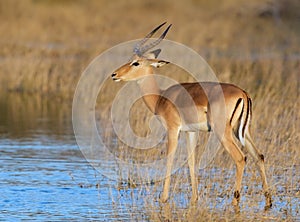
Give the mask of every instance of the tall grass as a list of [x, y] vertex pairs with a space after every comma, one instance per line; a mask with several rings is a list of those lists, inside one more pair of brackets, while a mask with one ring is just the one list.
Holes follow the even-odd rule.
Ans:
[[[274, 51], [283, 55], [298, 53], [299, 39], [299, 5], [296, 0], [270, 2], [266, 1], [213, 1], [209, 2], [189, 0], [184, 2], [175, 2], [168, 0], [157, 3], [150, 1], [138, 1], [134, 0], [113, 2], [106, 0], [85, 2], [80, 0], [72, 1], [41, 1], [37, 0], [11, 1], [0, 0], [1, 31], [0, 50], [0, 60], [1, 64], [0, 75], [1, 89], [6, 90], [46, 94], [52, 94], [65, 98], [71, 98], [80, 75], [89, 62], [102, 51], [111, 47], [118, 43], [144, 36], [146, 32], [164, 20], [174, 24], [168, 36], [171, 40], [177, 41], [190, 46], [213, 63], [221, 56], [223, 61], [217, 66], [219, 71], [226, 70], [232, 72], [227, 65], [231, 63], [231, 59], [244, 58], [245, 54], [258, 56], [262, 53], [270, 54]], [[227, 82], [234, 78], [226, 78]], [[249, 73], [252, 71], [250, 66]]]

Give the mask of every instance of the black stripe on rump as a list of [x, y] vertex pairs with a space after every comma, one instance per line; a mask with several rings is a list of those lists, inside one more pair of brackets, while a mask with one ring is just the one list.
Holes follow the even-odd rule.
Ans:
[[[237, 102], [232, 115], [230, 119], [230, 125], [231, 125], [233, 117], [234, 116], [237, 109], [242, 100], [242, 98], [239, 98]], [[240, 119], [243, 112], [243, 109], [242, 112], [239, 118]]]
[[247, 102], [248, 102], [246, 117], [242, 130], [242, 134], [244, 137], [245, 133], [245, 130], [248, 122], [249, 114], [251, 115], [251, 111], [252, 107], [251, 99], [249, 97]]

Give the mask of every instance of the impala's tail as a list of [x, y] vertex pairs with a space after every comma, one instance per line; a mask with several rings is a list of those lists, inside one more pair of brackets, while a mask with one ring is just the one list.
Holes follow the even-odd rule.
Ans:
[[252, 103], [250, 97], [246, 94], [245, 98], [240, 98], [237, 102], [234, 110], [232, 115], [231, 122], [238, 116], [236, 123], [236, 126], [234, 131], [236, 136], [243, 146], [245, 146], [245, 138], [246, 132], [247, 132], [250, 125], [252, 113]]

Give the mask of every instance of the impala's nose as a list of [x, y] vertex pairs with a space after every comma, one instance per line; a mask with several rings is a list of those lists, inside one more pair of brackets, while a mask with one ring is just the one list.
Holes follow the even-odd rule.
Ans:
[[117, 76], [116, 78], [117, 74], [118, 73], [113, 73], [111, 76], [114, 81], [119, 82], [120, 80]]

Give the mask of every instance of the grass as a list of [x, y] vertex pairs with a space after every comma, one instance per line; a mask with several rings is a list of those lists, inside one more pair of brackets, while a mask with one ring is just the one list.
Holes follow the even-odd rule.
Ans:
[[[121, 42], [142, 37], [155, 26], [165, 20], [174, 24], [167, 38], [186, 44], [201, 54], [212, 67], [220, 81], [233, 83], [248, 91], [253, 99], [253, 115], [252, 128], [254, 140], [266, 158], [267, 172], [275, 202], [275, 208], [269, 212], [262, 212], [260, 205], [262, 195], [257, 187], [260, 182], [250, 158], [247, 164], [244, 184], [242, 204], [246, 210], [239, 215], [233, 215], [229, 207], [234, 182], [233, 163], [224, 151], [219, 152], [208, 171], [218, 168], [217, 173], [199, 174], [200, 196], [197, 207], [189, 207], [181, 202], [189, 201], [190, 193], [188, 174], [183, 168], [172, 177], [172, 198], [170, 204], [161, 207], [155, 201], [163, 183], [134, 188], [140, 191], [146, 189], [148, 195], [137, 194], [137, 198], [143, 198], [144, 202], [145, 212], [151, 220], [157, 221], [166, 220], [221, 220], [225, 221], [242, 220], [245, 216], [250, 220], [280, 220], [272, 217], [281, 216], [287, 220], [293, 220], [299, 213], [299, 183], [300, 151], [299, 114], [300, 26], [299, 4], [296, 0], [278, 1], [206, 1], [197, 0], [177, 1], [166, 0], [158, 2], [150, 1], [111, 1], [105, 0], [88, 2], [79, 0], [45, 1], [34, 0], [14, 1], [0, 0], [1, 33], [0, 44], [0, 83], [2, 95], [1, 102], [9, 114], [1, 117], [16, 129], [23, 127], [36, 128], [39, 124], [35, 120], [43, 110], [55, 110], [42, 115], [57, 115], [57, 124], [64, 126], [64, 117], [70, 115], [71, 101], [80, 75], [96, 55]], [[111, 102], [120, 86], [108, 81], [107, 86], [97, 100], [97, 116], [101, 121], [109, 115]], [[131, 123], [134, 130], [142, 136], [150, 132], [144, 123], [152, 117], [142, 102], [138, 101], [132, 111]], [[144, 158], [143, 154], [134, 152], [123, 144], [119, 143], [117, 154], [127, 158]], [[156, 158], [164, 152], [164, 145], [148, 151], [147, 155]], [[108, 142], [112, 142], [113, 133], [107, 130], [104, 136]], [[12, 105], [3, 102], [8, 98], [15, 101]], [[56, 104], [63, 104], [61, 111]], [[208, 138], [204, 135], [200, 135], [203, 140]], [[165, 69], [166, 75], [172, 75]], [[204, 143], [199, 141], [199, 147]]]

